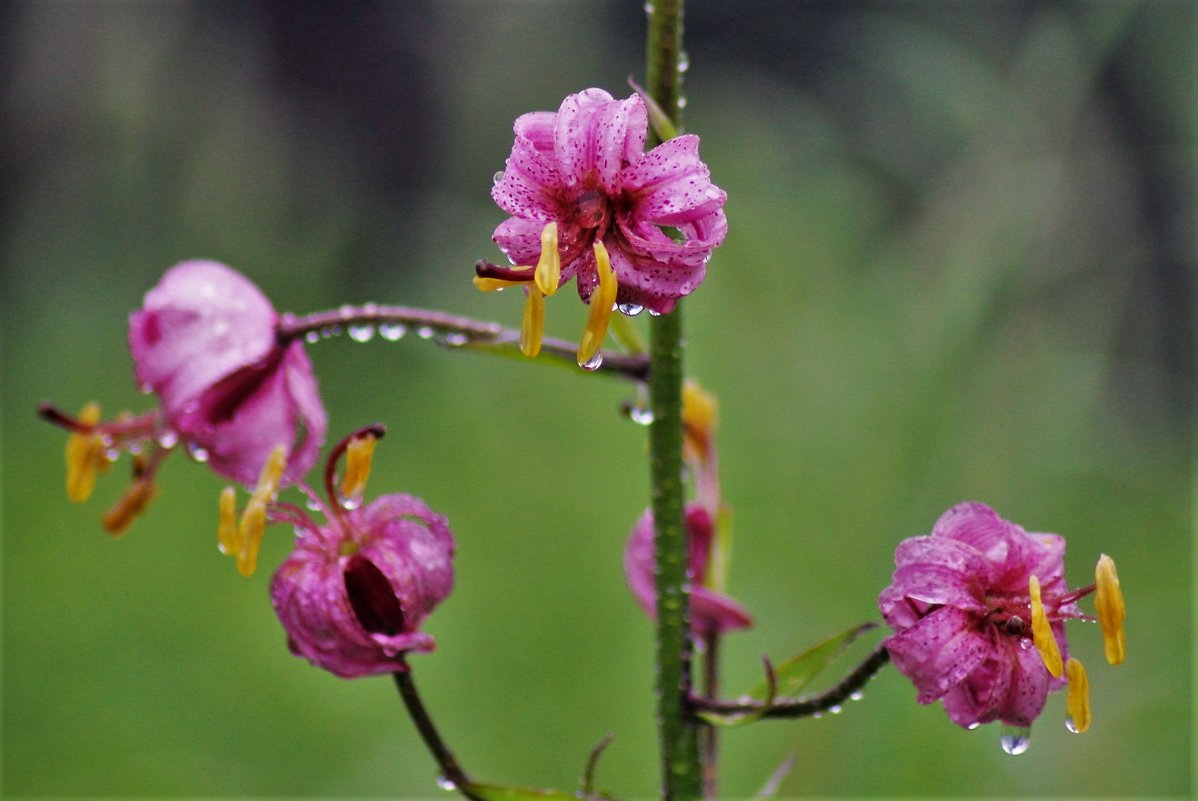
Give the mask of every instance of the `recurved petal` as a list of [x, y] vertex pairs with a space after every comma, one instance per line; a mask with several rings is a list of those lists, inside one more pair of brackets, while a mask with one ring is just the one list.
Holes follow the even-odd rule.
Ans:
[[636, 94], [624, 100], [616, 100], [604, 90], [592, 88], [566, 98], [558, 111], [554, 138], [555, 160], [565, 186], [576, 186], [586, 183], [588, 178], [597, 179], [598, 184], [610, 195], [618, 190], [620, 173], [625, 164], [639, 157], [643, 151], [647, 130], [647, 113], [642, 100]]
[[236, 370], [260, 362], [274, 349], [277, 314], [268, 300], [250, 280], [225, 265], [210, 261], [197, 260], [180, 263], [166, 272], [158, 284], [146, 294], [142, 309], [130, 315], [129, 339], [138, 383], [157, 392], [169, 422], [203, 390]]
[[951, 607], [941, 607], [934, 610], [910, 628], [886, 639], [885, 644], [897, 669], [912, 681], [918, 692], [917, 701], [925, 704], [937, 700], [966, 677], [987, 658], [994, 656], [995, 644], [978, 629], [976, 616], [971, 613]]
[[691, 613], [694, 631], [703, 637], [712, 633], [718, 634], [739, 629], [750, 627], [753, 622], [748, 612], [735, 600], [701, 586], [695, 586], [691, 593]]
[[663, 143], [647, 153], [635, 163], [625, 168], [620, 177], [621, 188], [635, 197], [634, 218], [662, 225], [675, 226], [702, 218], [722, 208], [727, 200], [727, 194], [711, 182], [708, 168], [699, 158], [699, 137], [692, 135], [684, 135]]
[[642, 306], [658, 313], [670, 313], [678, 299], [691, 293], [702, 282], [706, 272], [706, 265], [701, 261], [696, 265], [663, 263], [647, 255], [634, 252], [616, 233], [610, 233], [605, 240], [613, 269], [619, 281], [617, 302]]
[[452, 562], [455, 550], [454, 540], [446, 518], [434, 512], [418, 497], [402, 494], [381, 496], [364, 509], [352, 513], [351, 518], [363, 555], [367, 557], [389, 581], [404, 610], [407, 631], [415, 630], [426, 616], [452, 592], [454, 578]]
[[543, 224], [563, 217], [557, 192], [561, 187], [561, 179], [549, 153], [542, 152], [531, 139], [517, 135], [504, 172], [491, 191], [493, 200], [506, 212], [521, 218]]
[[919, 600], [927, 604], [943, 604], [979, 613], [986, 612], [985, 591], [989, 584], [992, 567], [986, 559], [970, 546], [951, 540], [928, 536], [910, 538], [900, 543], [895, 552], [896, 568], [893, 575], [892, 588], [902, 596]]

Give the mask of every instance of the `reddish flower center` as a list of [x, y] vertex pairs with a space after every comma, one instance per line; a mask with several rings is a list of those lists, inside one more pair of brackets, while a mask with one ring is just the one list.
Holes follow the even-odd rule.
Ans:
[[401, 633], [404, 629], [404, 613], [389, 580], [370, 560], [360, 554], [356, 554], [348, 560], [344, 573], [345, 588], [353, 613], [366, 632], [391, 636]]
[[574, 201], [575, 212], [574, 216], [579, 227], [586, 229], [592, 229], [601, 227], [609, 213], [607, 198], [598, 188], [591, 188], [583, 191], [577, 195]]

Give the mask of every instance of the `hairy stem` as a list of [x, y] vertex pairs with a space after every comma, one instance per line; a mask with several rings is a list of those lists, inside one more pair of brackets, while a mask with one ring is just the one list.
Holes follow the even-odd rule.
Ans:
[[[700, 797], [703, 783], [699, 755], [697, 722], [690, 714], [687, 700], [690, 694], [692, 645], [689, 628], [689, 598], [687, 582], [687, 544], [683, 522], [682, 446], [681, 404], [682, 400], [682, 320], [680, 303], [672, 313], [651, 319], [650, 357], [651, 361], [650, 388], [653, 419], [650, 431], [651, 492], [655, 523], [655, 555], [657, 603], [656, 650], [659, 737], [662, 763], [662, 795], [668, 801], [692, 801]], [[683, 8], [683, 0], [656, 0], [649, 6], [646, 87], [652, 99], [672, 118], [677, 129]]]
[[[365, 304], [361, 306], [344, 305], [338, 309], [303, 315], [285, 314], [279, 319], [278, 336], [284, 343], [301, 337], [311, 341], [332, 334], [359, 328], [373, 336], [376, 330], [383, 339], [398, 339], [411, 329], [419, 338], [428, 338], [447, 348], [489, 352], [497, 355], [525, 359], [520, 352], [520, 331], [494, 323], [422, 308], [389, 305]], [[647, 380], [650, 362], [642, 355], [632, 355], [604, 352], [602, 363], [595, 372], [614, 376], [641, 383]], [[577, 344], [554, 338], [547, 338], [542, 341], [540, 360], [568, 366], [577, 370]]]

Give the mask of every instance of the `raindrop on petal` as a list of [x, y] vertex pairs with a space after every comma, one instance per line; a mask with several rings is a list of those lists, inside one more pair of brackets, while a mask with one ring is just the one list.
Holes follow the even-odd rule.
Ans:
[[500, 171], [493, 174], [493, 184], [498, 184], [504, 179], [505, 172]]
[[616, 307], [620, 313], [630, 317], [634, 317], [642, 313], [644, 307], [640, 305], [628, 303], [619, 303]]
[[1030, 744], [1030, 727], [1023, 727], [1003, 726], [1000, 741], [1003, 750], [1009, 755], [1018, 755], [1026, 752]]

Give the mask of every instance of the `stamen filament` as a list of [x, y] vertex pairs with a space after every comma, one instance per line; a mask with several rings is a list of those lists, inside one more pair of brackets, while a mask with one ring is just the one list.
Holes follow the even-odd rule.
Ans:
[[144, 510], [157, 494], [158, 488], [151, 478], [138, 478], [133, 482], [114, 506], [110, 508], [103, 518], [103, 526], [108, 533], [115, 536], [123, 533], [128, 527]]
[[1041, 597], [1041, 588], [1037, 576], [1031, 575], [1029, 585], [1029, 591], [1031, 603], [1032, 617], [1033, 640], [1048, 670], [1053, 677], [1059, 678], [1063, 672], [1063, 667], [1061, 654], [1045, 612]]
[[240, 551], [236, 511], [236, 491], [234, 487], [228, 486], [223, 489], [220, 496], [220, 517], [218, 529], [218, 545], [221, 552], [227, 555], [235, 555]]

